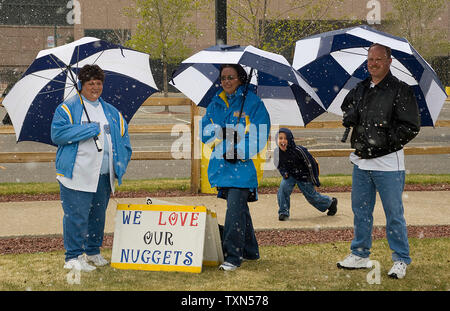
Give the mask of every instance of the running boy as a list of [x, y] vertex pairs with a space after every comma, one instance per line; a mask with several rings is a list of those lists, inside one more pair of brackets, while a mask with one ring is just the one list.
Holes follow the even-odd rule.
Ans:
[[276, 139], [278, 147], [274, 152], [275, 158], [275, 162], [280, 173], [283, 178], [280, 184], [277, 196], [279, 208], [279, 220], [282, 221], [289, 219], [290, 203], [290, 196], [296, 184], [302, 192], [308, 202], [321, 212], [324, 212], [328, 210], [327, 215], [332, 216], [336, 214], [337, 210], [337, 199], [321, 194], [315, 190], [315, 186], [320, 187], [319, 176], [319, 168], [316, 161], [305, 147], [295, 144], [294, 138], [292, 132], [286, 128], [280, 128], [277, 134]]

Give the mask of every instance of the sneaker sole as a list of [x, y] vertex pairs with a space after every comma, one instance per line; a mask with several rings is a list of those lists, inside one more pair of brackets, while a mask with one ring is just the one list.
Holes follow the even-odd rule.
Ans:
[[221, 265], [220, 267], [219, 265], [219, 270], [222, 271], [233, 271], [237, 269], [239, 267], [229, 267], [227, 266], [225, 267]]
[[337, 267], [341, 269], [350, 270], [366, 269], [369, 269], [366, 267], [349, 267], [343, 266], [339, 264], [337, 264]]
[[94, 266], [99, 267], [105, 266], [109, 264], [109, 262], [105, 260], [105, 262], [103, 263], [98, 263], [95, 261], [89, 258], [89, 256], [87, 256], [86, 259], [88, 263]]
[[397, 277], [399, 276], [395, 273], [391, 273], [393, 274], [388, 274], [389, 277], [393, 279], [402, 279], [405, 277]]
[[352, 270], [364, 269], [368, 269], [372, 267], [370, 266], [354, 267], [350, 267], [344, 266], [339, 263], [337, 263], [337, 267], [341, 269]]
[[[327, 213], [328, 216], [334, 216], [337, 212], [337, 205], [338, 203], [336, 198], [333, 198], [332, 205], [334, 205], [334, 207], [331, 211], [330, 208]], [[333, 204], [334, 203], [336, 204]]]
[[282, 217], [279, 216], [278, 220], [281, 221], [287, 221], [289, 218], [289, 216], [285, 215], [281, 216]]
[[98, 264], [92, 261], [88, 261], [88, 263], [94, 265], [92, 266], [101, 267], [108, 265], [109, 264], [108, 262], [103, 264]]
[[228, 271], [226, 272], [231, 271], [235, 271], [236, 269], [237, 268], [228, 269], [224, 269], [226, 268], [219, 267], [219, 270], [222, 271]]
[[67, 270], [74, 270], [84, 272], [90, 272], [96, 270], [95, 266], [94, 269], [77, 269], [73, 267], [64, 266], [63, 268]]

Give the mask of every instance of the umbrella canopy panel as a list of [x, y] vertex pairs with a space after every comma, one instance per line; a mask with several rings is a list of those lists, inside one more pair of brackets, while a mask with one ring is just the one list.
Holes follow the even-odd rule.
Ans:
[[431, 66], [422, 58], [406, 39], [390, 35], [373, 29], [367, 26], [359, 26], [316, 35], [297, 41], [293, 63], [293, 67], [297, 69], [311, 86], [315, 89], [328, 111], [336, 114], [343, 115], [340, 107], [346, 95], [356, 84], [370, 76], [367, 67], [367, 58], [368, 48], [374, 43], [379, 43], [390, 47], [392, 51], [392, 59], [391, 70], [392, 74], [412, 87], [416, 96], [421, 116], [421, 125], [426, 126], [434, 125], [446, 98], [445, 90]]
[[22, 77], [11, 90], [3, 102], [12, 120], [16, 135], [17, 141], [36, 141], [53, 145], [50, 136], [50, 126], [56, 107], [66, 99], [77, 94], [76, 87], [78, 82], [77, 76], [81, 68], [87, 64], [97, 64], [104, 70], [105, 76], [102, 98], [117, 108], [128, 123], [142, 103], [152, 94], [158, 90], [151, 74], [148, 55], [94, 38], [83, 38], [66, 45], [51, 49], [41, 51]]
[[207, 107], [214, 96], [221, 88], [220, 79], [220, 64], [240, 64], [248, 73], [252, 72], [250, 88], [261, 97], [269, 113], [272, 124], [295, 125], [305, 125], [325, 111], [313, 89], [305, 82], [299, 73], [294, 70], [283, 56], [258, 49], [251, 46], [244, 47], [236, 46], [214, 46], [197, 53], [185, 60], [173, 74], [171, 84], [177, 88], [199, 106]]

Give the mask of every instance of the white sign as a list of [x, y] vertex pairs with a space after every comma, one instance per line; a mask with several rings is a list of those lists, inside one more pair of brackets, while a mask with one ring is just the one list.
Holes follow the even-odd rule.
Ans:
[[[115, 222], [115, 229], [111, 262], [111, 266], [120, 269], [127, 269], [161, 271], [176, 271], [200, 273], [202, 268], [205, 240], [208, 245], [208, 263], [215, 262], [219, 263], [218, 250], [216, 246], [215, 256], [211, 252], [212, 247], [208, 243], [217, 243], [217, 234], [207, 231], [207, 222], [213, 220], [212, 214], [203, 206], [159, 205], [138, 205], [118, 204]], [[215, 229], [218, 233], [217, 220]], [[220, 253], [222, 252], [220, 245]]]
[[47, 39], [47, 46], [48, 48], [52, 48], [55, 47], [55, 43], [54, 36], [48, 36]]
[[206, 226], [204, 247], [203, 256], [203, 265], [208, 266], [217, 266], [223, 263], [224, 261], [221, 239], [220, 234], [218, 227], [217, 216], [215, 212], [207, 209], [207, 213]]

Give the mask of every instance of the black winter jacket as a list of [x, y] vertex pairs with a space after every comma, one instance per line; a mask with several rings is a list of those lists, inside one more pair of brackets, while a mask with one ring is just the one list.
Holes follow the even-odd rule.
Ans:
[[340, 107], [344, 113], [343, 122], [344, 127], [353, 127], [351, 138], [351, 147], [355, 149], [355, 154], [364, 159], [379, 157], [400, 150], [419, 133], [420, 127], [420, 116], [418, 107], [415, 96], [411, 88], [405, 83], [399, 80], [390, 73], [380, 82], [372, 88], [370, 87], [371, 77], [359, 83], [348, 94]]

